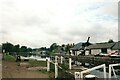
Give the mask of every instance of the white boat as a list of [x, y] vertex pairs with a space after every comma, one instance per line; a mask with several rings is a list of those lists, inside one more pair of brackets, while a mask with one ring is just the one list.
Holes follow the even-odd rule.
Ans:
[[33, 59], [39, 61], [46, 61], [48, 58], [49, 57], [43, 58], [40, 56], [32, 56], [28, 58]]

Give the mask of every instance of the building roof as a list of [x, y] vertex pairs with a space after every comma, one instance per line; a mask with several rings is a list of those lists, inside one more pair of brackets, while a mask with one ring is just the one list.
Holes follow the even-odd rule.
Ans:
[[82, 44], [84, 43], [79, 42], [81, 43], [77, 43], [73, 48], [70, 49], [73, 50], [78, 50], [83, 49], [83, 48]]
[[115, 50], [119, 49], [120, 51], [120, 41], [116, 42], [116, 44], [111, 48], [114, 50]]
[[107, 48], [111, 48], [116, 44], [114, 43], [98, 43], [88, 46], [88, 49], [98, 49]]

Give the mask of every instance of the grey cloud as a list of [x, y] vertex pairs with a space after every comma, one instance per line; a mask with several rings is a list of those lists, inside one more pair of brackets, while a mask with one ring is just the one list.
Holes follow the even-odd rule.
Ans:
[[60, 34], [60, 29], [57, 27], [51, 26], [49, 23], [49, 26], [43, 27], [43, 29], [41, 30], [45, 31], [43, 32], [49, 35], [55, 35], [53, 36], [58, 35]]
[[[76, 28], [75, 26], [75, 29], [70, 28], [72, 29], [66, 34], [70, 34], [68, 35], [71, 36], [73, 38], [78, 37], [78, 39], [84, 41], [82, 40], [86, 40], [86, 39], [89, 35], [93, 41], [97, 41], [100, 40], [101, 41], [107, 38], [109, 39], [110, 37], [110, 35], [114, 35], [115, 33], [115, 35], [117, 34], [113, 31], [116, 31], [116, 28], [115, 30], [113, 25], [113, 27], [111, 26], [110, 25], [108, 29], [107, 25], [105, 28], [103, 25], [99, 24], [96, 24], [92, 25], [88, 27], [88, 25], [84, 30], [83, 27]], [[113, 29], [112, 31], [110, 30]]]
[[35, 26], [42, 27], [42, 24], [48, 24], [49, 22], [49, 20], [45, 18], [46, 19], [42, 19], [38, 17], [40, 16], [28, 16], [26, 17], [25, 17], [23, 21], [25, 23], [22, 25], [27, 26]]
[[[37, 4], [37, 6], [35, 7], [28, 7], [27, 4], [23, 8], [22, 4], [19, 4], [19, 6], [16, 6], [15, 3], [10, 1], [9, 3], [5, 2], [0, 5], [2, 8], [0, 11], [0, 19], [1, 17], [0, 23], [3, 28], [1, 29], [3, 29], [0, 33], [1, 34], [5, 36], [4, 39], [9, 40], [7, 41], [17, 42], [31, 46], [38, 47], [42, 46], [46, 46], [50, 45], [54, 42], [56, 42], [60, 44], [63, 43], [71, 43], [76, 42], [86, 41], [88, 36], [90, 36], [92, 41], [99, 41], [105, 40], [109, 38], [114, 38], [116, 33], [115, 34], [116, 29], [113, 28], [114, 24], [117, 24], [113, 22], [113, 26], [112, 24], [111, 26], [107, 25], [112, 22], [110, 22], [107, 24], [104, 24], [105, 23], [106, 23], [105, 20], [101, 19], [103, 20], [104, 23], [97, 24], [99, 21], [100, 20], [96, 21], [94, 14], [89, 13], [94, 16], [92, 17], [80, 14], [77, 14], [76, 16], [76, 8], [78, 11], [79, 7], [81, 10], [81, 6], [75, 6], [77, 2], [71, 7], [72, 2], [66, 6], [67, 1], [65, 4], [62, 4], [63, 2], [60, 3], [61, 7], [58, 6], [54, 4], [53, 7], [51, 2], [47, 7], [44, 5], [42, 6], [46, 8], [41, 8], [40, 9], [37, 7], [42, 7]], [[108, 15], [108, 12], [109, 14], [111, 10], [108, 6], [106, 11], [104, 14]], [[92, 6], [92, 10], [100, 9], [100, 7], [96, 7]], [[87, 18], [85, 17], [89, 18], [89, 21], [85, 20]], [[114, 31], [113, 33], [110, 29], [113, 29]], [[94, 17], [94, 21], [92, 23], [92, 21]], [[48, 8], [48, 6], [49, 6], [51, 7]], [[102, 10], [100, 11], [103, 11], [103, 7]]]
[[40, 16], [35, 15], [37, 16], [31, 15], [27, 14], [29, 15], [19, 15], [15, 14], [13, 17], [13, 14], [9, 14], [9, 16], [7, 15], [3, 15], [2, 17], [4, 20], [0, 22], [2, 25], [2, 26], [6, 26], [6, 27], [11, 25], [12, 26], [20, 26], [25, 27], [34, 26], [38, 27], [36, 26], [41, 27], [42, 27], [42, 24], [46, 24], [49, 23], [48, 19], [42, 19], [38, 17]]
[[49, 23], [49, 18], [45, 16], [40, 15], [42, 14], [37, 14], [33, 12], [35, 11], [31, 12], [31, 13], [21, 8], [18, 7], [20, 6], [17, 6], [13, 0], [7, 1], [8, 0], [3, 1], [3, 0], [1, 2], [0, 8], [1, 6], [0, 17], [0, 19], [1, 17], [0, 22], [3, 27], [18, 26], [16, 27], [23, 26], [21, 27], [34, 26], [38, 26], [38, 27], [42, 25], [42, 24], [46, 24]]
[[1, 29], [0, 34], [9, 34], [7, 31], [3, 30], [2, 31]]
[[108, 4], [110, 5], [106, 5], [106, 6], [103, 10], [102, 9], [103, 13], [116, 17], [118, 17], [118, 2], [112, 2], [110, 3]]
[[65, 35], [69, 33], [63, 33], [63, 35], [58, 35], [61, 39], [61, 40], [69, 42], [72, 42], [74, 40], [74, 36], [70, 35]]

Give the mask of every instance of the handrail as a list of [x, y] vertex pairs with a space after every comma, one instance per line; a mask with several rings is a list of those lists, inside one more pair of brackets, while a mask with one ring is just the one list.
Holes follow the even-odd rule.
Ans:
[[109, 76], [108, 76], [110, 80], [111, 76], [112, 72], [111, 74], [112, 70], [115, 77], [116, 79], [117, 77], [114, 70], [113, 66], [120, 66], [120, 63], [116, 64], [110, 64], [109, 67]]

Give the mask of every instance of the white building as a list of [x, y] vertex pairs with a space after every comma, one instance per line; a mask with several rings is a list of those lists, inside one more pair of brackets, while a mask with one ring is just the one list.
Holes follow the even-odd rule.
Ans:
[[115, 45], [117, 43], [112, 42], [114, 43], [98, 43], [88, 46], [88, 48], [90, 52], [89, 52], [91, 55], [95, 55], [99, 53], [109, 53], [113, 51], [113, 49], [112, 49]]

